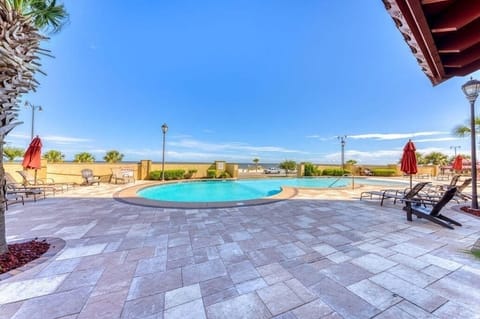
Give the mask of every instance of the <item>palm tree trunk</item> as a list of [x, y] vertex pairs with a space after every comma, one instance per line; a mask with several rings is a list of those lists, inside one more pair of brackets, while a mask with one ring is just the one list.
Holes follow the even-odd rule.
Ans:
[[[5, 173], [3, 165], [3, 156], [0, 156], [0, 202], [1, 200], [0, 207], [0, 255], [7, 252], [6, 232], [5, 213], [6, 209], [5, 208], [6, 193], [5, 180]], [[3, 148], [4, 140], [2, 136], [0, 140], [0, 154], [3, 154]]]

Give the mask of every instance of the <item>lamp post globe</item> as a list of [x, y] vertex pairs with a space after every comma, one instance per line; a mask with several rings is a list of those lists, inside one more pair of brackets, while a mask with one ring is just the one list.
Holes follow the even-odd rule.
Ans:
[[475, 102], [479, 94], [480, 90], [480, 81], [479, 81], [472, 78], [462, 86], [462, 90], [470, 104], [470, 110], [471, 116], [470, 120], [471, 138], [471, 163], [472, 185], [472, 205], [471, 203], [473, 209], [478, 209], [477, 184], [477, 171], [476, 148], [476, 137], [475, 114]]
[[168, 126], [165, 122], [161, 127], [163, 135], [163, 139], [162, 156], [162, 181], [164, 181], [164, 175], [165, 157], [165, 137], [168, 130]]

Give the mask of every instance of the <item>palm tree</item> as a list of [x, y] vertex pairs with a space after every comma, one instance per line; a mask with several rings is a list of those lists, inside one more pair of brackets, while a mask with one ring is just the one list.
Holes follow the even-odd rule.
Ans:
[[81, 163], [91, 163], [95, 162], [95, 158], [91, 153], [85, 152], [80, 152], [82, 153], [75, 154], [74, 157], [74, 162]]
[[23, 157], [24, 155], [24, 151], [22, 148], [12, 147], [4, 147], [3, 152], [4, 158], [5, 156], [8, 160], [10, 162], [14, 161], [16, 158]]
[[[0, 38], [0, 147], [0, 153], [3, 154], [3, 146], [5, 137], [13, 128], [22, 123], [17, 120], [21, 95], [35, 90], [39, 83], [35, 78], [37, 72], [43, 73], [40, 69], [39, 54], [48, 55], [49, 50], [40, 49], [40, 43], [48, 38], [45, 34], [58, 32], [67, 20], [68, 16], [63, 5], [57, 5], [55, 0], [0, 0], [0, 23], [1, 27]], [[5, 224], [5, 206], [0, 204], [0, 254], [7, 251]], [[0, 184], [5, 185], [5, 174], [2, 155], [0, 159]], [[0, 200], [5, 201], [4, 188], [0, 186]]]
[[61, 151], [55, 150], [50, 150], [43, 154], [43, 158], [47, 160], [48, 163], [59, 163], [64, 161], [65, 155], [60, 152]]
[[258, 164], [260, 160], [258, 158], [254, 158], [253, 161], [255, 165], [255, 170], [257, 173], [258, 168]]
[[103, 159], [108, 163], [114, 163], [121, 162], [124, 156], [124, 155], [115, 150], [112, 150], [107, 152]]
[[[469, 123], [468, 125], [458, 125], [454, 127], [453, 132], [452, 132], [454, 136], [463, 137], [469, 136], [471, 132], [471, 128]], [[475, 122], [476, 132], [480, 132], [480, 117], [475, 117]]]
[[423, 164], [443, 165], [446, 165], [448, 162], [448, 155], [444, 154], [440, 152], [431, 152], [431, 153], [424, 155], [425, 164], [424, 162]]

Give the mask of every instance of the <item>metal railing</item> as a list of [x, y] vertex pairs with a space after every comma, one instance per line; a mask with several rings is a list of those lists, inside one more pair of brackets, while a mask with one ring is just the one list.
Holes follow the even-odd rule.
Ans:
[[354, 189], [355, 185], [355, 179], [353, 174], [343, 174], [343, 175], [334, 180], [328, 187], [329, 188], [333, 187], [333, 185], [334, 185], [341, 180], [342, 180], [346, 177], [351, 177], [352, 179], [352, 189]]

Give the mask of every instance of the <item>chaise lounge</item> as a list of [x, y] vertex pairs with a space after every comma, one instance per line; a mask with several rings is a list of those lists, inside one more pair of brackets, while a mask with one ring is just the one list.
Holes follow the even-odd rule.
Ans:
[[443, 194], [442, 198], [436, 203], [432, 205], [434, 206], [430, 209], [421, 204], [426, 204], [425, 201], [418, 202], [414, 200], [407, 200], [405, 208], [407, 219], [408, 221], [412, 221], [412, 214], [417, 216], [419, 218], [424, 218], [432, 222], [442, 226], [451, 229], [455, 229], [450, 225], [453, 224], [458, 226], [462, 226], [460, 223], [441, 214], [440, 213], [441, 209], [454, 197], [457, 191], [457, 187], [452, 187]]
[[383, 206], [385, 199], [393, 199], [395, 204], [397, 200], [403, 201], [414, 198], [418, 196], [420, 192], [426, 185], [431, 182], [420, 182], [415, 185], [412, 189], [407, 189], [403, 191], [402, 190], [388, 189], [377, 191], [366, 191], [361, 193], [360, 198], [361, 199], [368, 197], [372, 200], [375, 195], [381, 200], [380, 205]]

